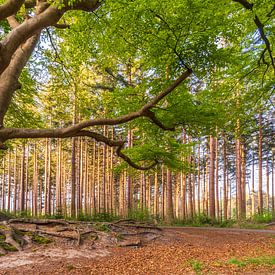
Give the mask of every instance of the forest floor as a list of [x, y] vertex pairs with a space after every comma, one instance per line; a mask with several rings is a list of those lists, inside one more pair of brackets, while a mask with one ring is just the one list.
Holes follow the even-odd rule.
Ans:
[[[51, 236], [52, 241], [47, 244], [38, 244], [26, 245], [22, 251], [16, 252], [10, 252], [0, 258], [0, 274], [36, 274], [113, 274], [224, 274], [275, 274], [275, 231], [272, 227], [267, 230], [229, 229], [174, 227], [158, 228], [142, 226], [129, 229], [125, 231], [125, 227], [123, 223], [114, 224], [108, 224], [109, 228], [118, 228], [119, 232], [114, 230], [110, 231], [97, 231], [97, 238], [90, 237], [81, 243], [76, 239], [67, 237]], [[81, 234], [88, 235], [87, 227]], [[59, 229], [60, 234], [69, 229]], [[53, 225], [49, 225], [52, 229], [48, 232], [53, 232]], [[107, 228], [105, 223], [102, 229]], [[40, 231], [42, 232], [41, 225], [39, 225]], [[82, 229], [85, 224], [81, 223]]]

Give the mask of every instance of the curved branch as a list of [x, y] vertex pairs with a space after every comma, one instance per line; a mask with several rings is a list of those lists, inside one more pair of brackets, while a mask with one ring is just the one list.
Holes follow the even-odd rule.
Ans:
[[129, 157], [122, 152], [122, 149], [124, 149], [126, 142], [127, 141], [120, 140], [116, 141], [108, 138], [101, 134], [95, 132], [89, 131], [85, 131], [83, 130], [76, 134], [78, 135], [75, 136], [83, 136], [90, 137], [94, 139], [98, 142], [101, 142], [111, 147], [117, 147], [116, 152], [117, 156], [121, 158], [125, 161], [132, 167], [139, 170], [148, 170], [152, 168], [159, 163], [156, 159], [151, 165], [147, 166], [141, 166], [132, 161]]
[[[271, 44], [267, 36], [264, 31], [264, 25], [256, 14], [255, 13], [254, 22], [256, 25], [260, 34], [260, 36], [264, 43], [265, 43], [266, 49], [269, 55], [274, 72], [275, 75], [275, 65], [274, 58], [272, 53]], [[244, 8], [253, 12], [253, 7], [254, 5], [246, 0], [232, 0], [241, 4]], [[267, 16], [271, 16], [275, 6], [273, 6], [273, 8], [271, 12], [269, 12]], [[261, 58], [262, 60], [262, 55]]]
[[135, 112], [132, 112], [126, 115], [115, 118], [104, 118], [84, 121], [66, 128], [56, 129], [35, 129], [13, 128], [0, 128], [0, 141], [4, 142], [9, 139], [22, 138], [44, 138], [48, 137], [57, 138], [73, 137], [80, 131], [88, 127], [98, 126], [103, 125], [117, 125], [126, 123], [140, 117], [146, 117], [150, 118], [152, 122], [160, 126], [160, 123], [155, 120], [157, 119], [152, 119], [152, 112], [147, 112], [156, 106], [162, 99], [173, 91], [177, 87], [187, 78], [191, 75], [192, 71], [191, 69], [186, 71], [167, 88], [142, 107], [141, 109]]
[[9, 0], [4, 3], [5, 4], [0, 5], [0, 21], [1, 21], [12, 15], [16, 14], [21, 7], [24, 3], [26, 1], [22, 0]]
[[0, 44], [0, 75], [9, 64], [14, 53], [21, 44], [35, 33], [40, 31], [45, 28], [51, 26], [56, 25], [65, 12], [69, 10], [82, 10], [86, 11], [91, 12], [95, 10], [100, 6], [100, 2], [97, 0], [80, 0], [75, 2], [73, 6], [69, 6], [65, 0], [63, 3], [64, 4], [61, 8], [54, 6], [50, 6], [46, 5], [45, 8], [42, 8], [42, 12], [33, 17], [26, 21], [16, 28], [9, 33], [6, 37]]
[[136, 164], [127, 156], [122, 151], [126, 142], [127, 141], [114, 141], [100, 134], [82, 129], [93, 126], [106, 125], [116, 125], [125, 123], [140, 117], [147, 117], [154, 123], [161, 128], [165, 130], [173, 130], [173, 127], [166, 127], [159, 121], [151, 110], [153, 108], [166, 96], [170, 93], [177, 87], [187, 78], [191, 75], [192, 71], [191, 69], [186, 71], [167, 88], [142, 107], [139, 111], [133, 112], [123, 116], [114, 119], [108, 118], [98, 119], [85, 121], [66, 128], [56, 129], [35, 129], [13, 128], [0, 128], [0, 149], [5, 149], [4, 142], [10, 139], [23, 138], [64, 138], [80, 136], [85, 136], [90, 137], [100, 142], [102, 142], [112, 147], [117, 147], [116, 154], [123, 159], [131, 166], [140, 170], [147, 170], [158, 164], [157, 159], [150, 165], [146, 167], [143, 167]]

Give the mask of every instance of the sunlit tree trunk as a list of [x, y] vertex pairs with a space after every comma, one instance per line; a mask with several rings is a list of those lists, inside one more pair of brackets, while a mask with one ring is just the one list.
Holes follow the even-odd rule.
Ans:
[[166, 195], [165, 197], [166, 190], [165, 181], [165, 174], [164, 165], [162, 165], [161, 168], [161, 173], [162, 189], [162, 218], [165, 219], [166, 202], [165, 199]]
[[267, 208], [266, 206], [267, 211], [271, 210], [269, 208], [269, 163], [268, 156], [267, 154], [266, 161], [266, 202]]
[[255, 213], [255, 164], [254, 155], [253, 153], [252, 166], [252, 180], [251, 178], [252, 184], [252, 191], [251, 206], [251, 215], [253, 216]]
[[11, 208], [11, 150], [9, 150], [8, 157], [8, 186], [7, 201], [8, 199], [7, 208], [8, 212], [10, 212]]
[[219, 144], [218, 138], [215, 138], [215, 188], [216, 186], [215, 195], [215, 207], [217, 220], [221, 219], [220, 218], [220, 214], [219, 199], [219, 157], [218, 142]]
[[260, 114], [259, 117], [259, 131], [258, 150], [258, 165], [259, 169], [258, 174], [258, 212], [261, 213], [263, 212], [263, 202], [262, 183], [262, 145], [263, 139], [262, 120], [262, 114]]
[[228, 218], [227, 214], [228, 210], [228, 190], [227, 173], [227, 157], [226, 142], [224, 134], [223, 136], [223, 210], [224, 220], [227, 220]]
[[25, 211], [25, 194], [26, 190], [25, 185], [25, 145], [23, 142], [22, 149], [21, 163], [20, 176], [20, 200], [19, 211], [21, 212]]
[[167, 169], [167, 207], [166, 214], [167, 212], [166, 219], [168, 223], [172, 222], [174, 218], [173, 207], [173, 202], [172, 185], [172, 177], [170, 169]]
[[272, 151], [272, 213], [274, 218], [275, 214], [275, 194], [274, 190], [275, 188], [274, 184], [275, 186], [274, 177], [274, 151]]
[[[131, 211], [133, 206], [133, 181], [131, 175], [128, 174], [127, 177], [127, 205], [128, 211]], [[132, 148], [133, 144], [133, 135], [132, 130], [129, 130], [128, 133], [128, 148]]]
[[201, 152], [200, 147], [200, 143], [198, 146], [198, 165], [197, 163], [198, 167], [198, 213], [200, 216], [201, 212], [201, 155], [200, 157]]
[[32, 212], [33, 216], [37, 216], [38, 212], [38, 172], [39, 174], [38, 167], [37, 149], [37, 145], [38, 144], [34, 143], [33, 161], [33, 182], [32, 199]]
[[246, 211], [247, 209], [246, 192], [247, 194], [246, 189], [246, 153], [245, 148], [243, 143], [241, 143], [241, 149], [240, 153], [241, 159], [241, 193], [242, 191], [241, 198], [241, 214], [243, 219], [246, 219]]
[[241, 167], [241, 143], [239, 138], [237, 138], [236, 141], [235, 150], [236, 150], [235, 154], [236, 162], [236, 203], [237, 207], [236, 208], [237, 213], [237, 217], [240, 221], [242, 218], [242, 186]]
[[215, 218], [215, 138], [212, 136], [210, 136], [210, 140], [209, 143], [210, 147], [209, 150], [210, 154], [209, 169], [209, 213], [212, 220], [216, 219]]
[[158, 216], [159, 212], [158, 214], [159, 208], [159, 190], [158, 179], [158, 175], [157, 170], [154, 174], [154, 215], [157, 216]]
[[6, 164], [5, 166], [6, 162], [5, 157], [3, 157], [2, 165], [3, 169], [2, 182], [2, 188], [1, 192], [2, 200], [2, 205], [1, 207], [3, 211], [5, 210], [5, 206], [6, 192]]

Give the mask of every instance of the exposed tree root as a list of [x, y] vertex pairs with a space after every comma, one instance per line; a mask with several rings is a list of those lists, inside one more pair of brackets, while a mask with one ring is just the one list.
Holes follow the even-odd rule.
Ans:
[[84, 245], [100, 247], [109, 246], [140, 246], [144, 243], [155, 239], [161, 236], [160, 232], [162, 229], [150, 224], [142, 223], [138, 223], [132, 219], [119, 220], [112, 223], [106, 222], [98, 223], [60, 220], [42, 219], [37, 219], [20, 218], [16, 219], [12, 219], [0, 222], [0, 256], [12, 251], [20, 251], [27, 247], [31, 247], [32, 245], [47, 244], [51, 242], [70, 242], [78, 246]]

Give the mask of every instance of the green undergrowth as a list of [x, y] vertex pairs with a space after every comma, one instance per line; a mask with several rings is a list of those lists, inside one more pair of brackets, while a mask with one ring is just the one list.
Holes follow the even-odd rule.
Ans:
[[53, 241], [49, 238], [39, 235], [33, 235], [32, 237], [32, 241], [38, 244], [48, 244], [52, 242]]
[[261, 257], [250, 258], [246, 258], [242, 259], [232, 258], [227, 261], [227, 264], [234, 265], [238, 267], [244, 267], [249, 265], [266, 266], [275, 266], [275, 256], [259, 256]]
[[191, 259], [186, 262], [192, 267], [192, 268], [196, 274], [203, 274], [201, 273], [203, 268], [203, 263], [195, 259]]
[[[64, 216], [59, 213], [52, 215], [42, 215], [35, 218], [42, 219], [59, 219], [74, 220], [90, 222], [110, 222], [125, 218], [134, 220], [138, 222], [144, 222], [157, 224], [161, 226], [163, 225], [168, 226], [181, 226], [204, 227], [234, 228], [260, 229], [264, 229], [266, 224], [274, 221], [274, 212], [273, 214], [269, 211], [265, 211], [261, 214], [256, 214], [246, 220], [242, 221], [237, 221], [236, 219], [220, 220], [212, 220], [208, 215], [204, 214], [196, 214], [193, 218], [179, 219], [174, 219], [172, 222], [168, 223], [159, 216], [150, 215], [149, 209], [142, 209], [138, 208], [128, 211], [127, 217], [121, 217], [113, 213], [97, 213], [90, 215], [82, 213], [78, 214], [76, 218], [68, 217]], [[0, 214], [0, 220], [2, 220], [19, 217], [32, 218], [31, 213], [27, 212], [16, 213], [16, 215], [8, 212], [2, 211]]]

